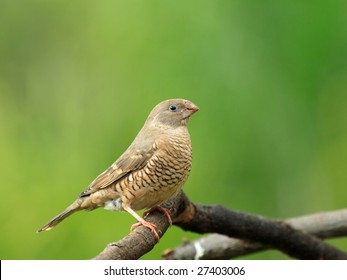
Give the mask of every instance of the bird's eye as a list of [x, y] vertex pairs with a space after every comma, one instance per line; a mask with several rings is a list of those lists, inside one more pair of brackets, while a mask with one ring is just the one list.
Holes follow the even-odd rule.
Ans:
[[175, 105], [170, 105], [169, 108], [169, 110], [174, 112], [175, 111], [177, 110], [177, 106]]

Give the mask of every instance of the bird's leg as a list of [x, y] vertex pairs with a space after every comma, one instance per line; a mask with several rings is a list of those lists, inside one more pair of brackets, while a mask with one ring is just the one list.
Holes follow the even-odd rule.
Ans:
[[171, 226], [172, 224], [171, 211], [163, 207], [159, 206], [156, 206], [144, 212], [142, 217], [144, 218], [149, 214], [154, 211], [158, 211], [164, 214], [167, 218], [170, 225]]
[[137, 227], [142, 225], [150, 229], [155, 238], [159, 241], [160, 239], [159, 235], [157, 231], [157, 226], [152, 223], [146, 221], [141, 217], [132, 209], [128, 206], [123, 206], [123, 209], [129, 213], [134, 217], [135, 217], [138, 222], [138, 223], [135, 224], [131, 226], [131, 231], [135, 230]]

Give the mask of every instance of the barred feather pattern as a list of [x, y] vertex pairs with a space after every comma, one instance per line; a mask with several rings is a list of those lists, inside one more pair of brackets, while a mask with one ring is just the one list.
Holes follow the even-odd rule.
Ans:
[[158, 149], [163, 143], [155, 143], [153, 148], [157, 150], [154, 156], [149, 160], [144, 168], [133, 172], [120, 181], [115, 183], [109, 187], [110, 194], [120, 198], [122, 204], [128, 205], [135, 210], [147, 209], [158, 205], [164, 202], [170, 198], [178, 194], [189, 175], [191, 169], [192, 157], [192, 152], [189, 134], [185, 137], [179, 136], [169, 136], [169, 144]]

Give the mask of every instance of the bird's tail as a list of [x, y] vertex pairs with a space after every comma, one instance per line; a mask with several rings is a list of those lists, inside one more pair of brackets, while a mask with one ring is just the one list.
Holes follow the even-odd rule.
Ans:
[[67, 208], [61, 213], [56, 216], [52, 219], [45, 225], [37, 230], [37, 234], [38, 233], [42, 231], [46, 231], [50, 230], [66, 218], [75, 212], [79, 210], [80, 210], [80, 204], [76, 201]]

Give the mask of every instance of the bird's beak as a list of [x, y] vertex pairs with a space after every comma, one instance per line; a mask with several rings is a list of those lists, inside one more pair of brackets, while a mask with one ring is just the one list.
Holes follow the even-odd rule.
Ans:
[[199, 107], [194, 104], [190, 102], [187, 102], [186, 105], [186, 109], [187, 109], [189, 113], [189, 117], [190, 116], [199, 110]]

